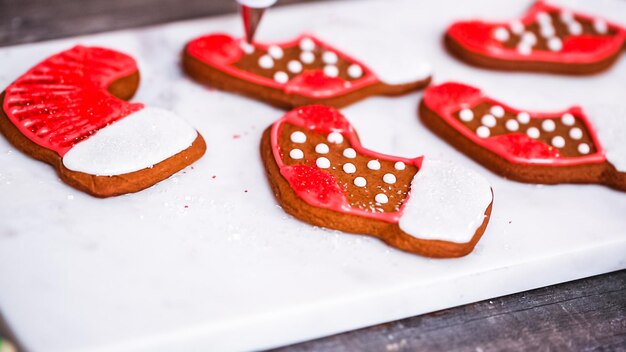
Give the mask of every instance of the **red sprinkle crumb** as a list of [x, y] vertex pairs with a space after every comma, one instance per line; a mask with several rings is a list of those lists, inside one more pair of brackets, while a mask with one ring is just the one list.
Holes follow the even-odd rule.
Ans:
[[233, 139], [237, 139], [241, 138], [241, 135], [237, 134], [234, 134], [233, 137]]
[[190, 207], [188, 205], [184, 205], [185, 210], [186, 209]]
[[218, 176], [214, 175], [210, 178], [215, 179], [216, 179], [216, 177]]
[[246, 189], [243, 191], [246, 193], [248, 193], [248, 190]]

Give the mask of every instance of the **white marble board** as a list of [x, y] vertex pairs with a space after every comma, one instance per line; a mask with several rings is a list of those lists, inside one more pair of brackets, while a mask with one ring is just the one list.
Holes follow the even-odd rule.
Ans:
[[[374, 239], [315, 228], [287, 216], [276, 204], [265, 178], [258, 151], [261, 132], [283, 112], [242, 97], [203, 87], [185, 78], [179, 67], [179, 54], [185, 42], [200, 34], [217, 31], [241, 34], [241, 24], [235, 15], [0, 49], [0, 87], [5, 86], [42, 58], [78, 43], [107, 46], [127, 52], [138, 60], [143, 80], [135, 100], [172, 110], [184, 117], [204, 135], [208, 145], [207, 154], [192, 167], [143, 192], [104, 200], [92, 198], [63, 184], [48, 165], [24, 156], [0, 137], [0, 310], [22, 343], [31, 351], [192, 351], [258, 349], [287, 344], [533, 288], [626, 268], [626, 195], [601, 186], [537, 186], [508, 181], [484, 169], [431, 134], [415, 116], [421, 92], [398, 98], [372, 98], [344, 109], [366, 147], [385, 153], [411, 157], [423, 154], [453, 161], [477, 170], [489, 179], [496, 195], [490, 225], [474, 252], [465, 258], [446, 260], [427, 259], [394, 250]], [[572, 104], [626, 105], [626, 57], [604, 74], [587, 77], [573, 77], [495, 72], [471, 68], [447, 56], [440, 43], [442, 32], [451, 20], [470, 17], [511, 18], [523, 12], [531, 1], [483, 1], [445, 0], [433, 2], [367, 0], [319, 3], [274, 9], [267, 14], [259, 33], [258, 40], [290, 36], [331, 26], [389, 31], [388, 40], [399, 45], [417, 45], [434, 67], [435, 83], [453, 79], [474, 84], [512, 105], [534, 110], [562, 109]], [[567, 3], [601, 12], [626, 24], [626, 4], [617, 0], [573, 1]]]

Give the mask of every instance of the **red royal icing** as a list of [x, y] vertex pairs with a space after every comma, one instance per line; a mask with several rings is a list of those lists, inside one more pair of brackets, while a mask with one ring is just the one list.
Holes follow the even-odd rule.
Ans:
[[401, 216], [410, 196], [410, 191], [399, 210], [395, 212], [371, 212], [352, 207], [348, 202], [343, 189], [337, 183], [331, 174], [314, 166], [308, 165], [302, 165], [288, 166], [283, 163], [283, 151], [280, 150], [278, 140], [283, 124], [288, 123], [316, 132], [326, 133], [335, 132], [341, 133], [350, 143], [352, 148], [358, 153], [379, 160], [400, 161], [410, 165], [414, 165], [419, 169], [422, 163], [423, 157], [411, 159], [387, 155], [368, 150], [361, 145], [356, 133], [345, 117], [337, 109], [319, 105], [312, 105], [294, 109], [287, 113], [272, 125], [271, 134], [271, 145], [275, 160], [282, 174], [299, 197], [309, 204], [317, 207], [329, 209], [346, 214], [360, 216], [385, 221], [391, 223], [397, 223]]
[[76, 144], [92, 135], [102, 128], [126, 116], [143, 108], [143, 104], [126, 102], [113, 96], [107, 91], [107, 87], [116, 80], [137, 72], [137, 65], [132, 58], [119, 52], [102, 48], [77, 46], [46, 59], [20, 77], [6, 89], [3, 108], [9, 119], [26, 137], [40, 146], [54, 151], [62, 156]]
[[[498, 59], [518, 61], [538, 61], [562, 63], [591, 63], [603, 60], [621, 51], [626, 39], [626, 30], [618, 25], [607, 21], [609, 28], [614, 28], [619, 32], [615, 35], [609, 36], [569, 35], [562, 40], [563, 47], [560, 51], [540, 50], [532, 50], [530, 55], [522, 55], [514, 48], [505, 48], [502, 43], [496, 40], [493, 35], [493, 31], [498, 27], [509, 27], [510, 22], [486, 22], [476, 20], [472, 21], [462, 21], [454, 23], [447, 29], [447, 35], [468, 50], [480, 54]], [[547, 12], [562, 11], [561, 8], [546, 4], [542, 1], [537, 1], [520, 20], [526, 27], [536, 21], [536, 15], [540, 12]], [[583, 14], [573, 12], [576, 17], [593, 21], [593, 17]]]
[[287, 94], [296, 94], [313, 98], [325, 98], [343, 95], [370, 85], [379, 82], [373, 72], [360, 62], [309, 34], [303, 34], [293, 40], [280, 43], [254, 43], [255, 48], [266, 50], [272, 45], [277, 45], [283, 49], [298, 46], [302, 39], [309, 38], [319, 47], [332, 51], [347, 61], [360, 65], [363, 70], [363, 75], [359, 78], [348, 82], [339, 77], [327, 77], [322, 70], [305, 70], [299, 75], [285, 83], [280, 83], [272, 79], [260, 76], [233, 66], [245, 54], [241, 48], [243, 39], [236, 39], [226, 34], [211, 34], [194, 39], [188, 43], [186, 50], [188, 54], [206, 64], [235, 77], [260, 85], [282, 90]]
[[559, 154], [558, 150], [540, 141], [532, 139], [525, 134], [513, 132], [503, 135], [481, 138], [455, 118], [454, 114], [462, 109], [474, 107], [484, 102], [501, 106], [507, 111], [517, 114], [522, 111], [509, 106], [486, 96], [477, 88], [454, 82], [450, 82], [435, 86], [430, 86], [424, 93], [424, 104], [433, 111], [449, 125], [476, 144], [493, 152], [512, 163], [533, 165], [540, 164], [547, 164], [556, 166], [563, 165], [572, 165], [602, 162], [606, 161], [605, 153], [600, 143], [596, 133], [588, 119], [579, 107], [572, 107], [564, 111], [552, 113], [527, 112], [531, 115], [531, 119], [539, 119], [552, 118], [568, 113], [572, 114], [583, 123], [589, 132], [596, 148], [595, 153], [577, 157], [564, 157]]

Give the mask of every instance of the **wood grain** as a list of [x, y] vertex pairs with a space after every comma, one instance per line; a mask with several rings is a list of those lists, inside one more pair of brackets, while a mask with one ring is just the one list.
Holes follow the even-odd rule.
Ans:
[[333, 336], [274, 350], [275, 352], [324, 351], [533, 351], [626, 351], [626, 270], [484, 301]]
[[[0, 0], [0, 46], [28, 43], [58, 38], [125, 28], [130, 28], [180, 20], [237, 12], [237, 6], [235, 0], [165, 0]], [[278, 6], [301, 2], [307, 2], [312, 0], [279, 0]]]
[[[286, 347], [275, 351], [419, 351], [440, 350], [444, 351], [555, 350], [577, 350], [626, 351], [626, 270], [445, 310]], [[0, 46], [4, 46], [124, 28], [128, 28], [234, 12], [237, 8], [232, 0], [185, 0], [183, 7], [180, 0], [0, 0]], [[0, 313], [0, 335], [16, 339]], [[308, 0], [279, 0], [281, 5]]]

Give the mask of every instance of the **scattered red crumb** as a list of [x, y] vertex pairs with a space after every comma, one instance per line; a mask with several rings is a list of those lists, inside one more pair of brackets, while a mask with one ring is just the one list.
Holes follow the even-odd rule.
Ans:
[[185, 210], [186, 209], [190, 207], [188, 205], [184, 205]]
[[507, 222], [510, 224], [513, 222], [511, 221]]
[[218, 176], [214, 175], [210, 178], [215, 179], [216, 179], [216, 177]]
[[246, 189], [243, 191], [246, 193], [249, 191]]
[[234, 134], [233, 137], [233, 139], [237, 139], [241, 138], [241, 135], [237, 134]]

